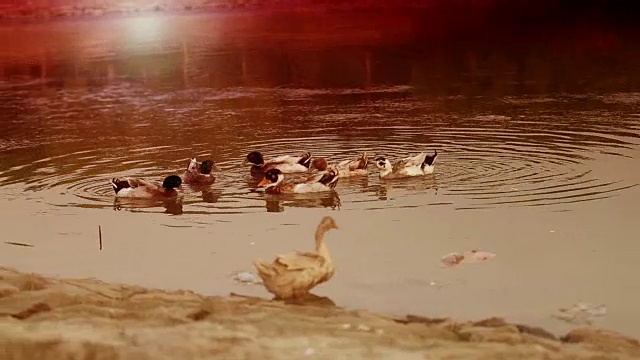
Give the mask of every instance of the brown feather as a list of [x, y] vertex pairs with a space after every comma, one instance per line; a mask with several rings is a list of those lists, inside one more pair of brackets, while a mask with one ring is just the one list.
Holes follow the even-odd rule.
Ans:
[[253, 262], [267, 290], [279, 299], [296, 298], [303, 297], [314, 287], [329, 280], [334, 275], [334, 270], [331, 258], [324, 243], [323, 236], [325, 232], [332, 228], [336, 228], [334, 220], [329, 217], [325, 217], [319, 225], [316, 231], [316, 252], [293, 252], [282, 255], [278, 255], [272, 264], [267, 264], [258, 259]]

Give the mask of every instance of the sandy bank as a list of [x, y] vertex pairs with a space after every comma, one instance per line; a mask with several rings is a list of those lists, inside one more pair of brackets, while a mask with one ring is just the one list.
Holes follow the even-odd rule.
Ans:
[[459, 323], [449, 319], [431, 319], [415, 316], [395, 318], [363, 311], [346, 311], [336, 307], [328, 300], [320, 298], [308, 305], [286, 304], [262, 299], [237, 296], [223, 297], [205, 297], [189, 291], [170, 292], [127, 285], [105, 283], [91, 279], [57, 279], [22, 273], [13, 269], [0, 267], [0, 356], [4, 359], [195, 359], [215, 357], [227, 359], [472, 359], [640, 359], [640, 344], [637, 340], [611, 332], [587, 328], [574, 330], [560, 339], [541, 329], [507, 323], [495, 318], [473, 323]]

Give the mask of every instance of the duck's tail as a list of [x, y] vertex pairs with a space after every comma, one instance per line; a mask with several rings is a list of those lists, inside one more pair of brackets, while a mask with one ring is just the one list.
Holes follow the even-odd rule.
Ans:
[[261, 259], [257, 259], [253, 261], [253, 264], [257, 271], [259, 276], [264, 280], [266, 276], [267, 277], [271, 277], [275, 275], [275, 271], [274, 271], [273, 267], [268, 264], [267, 264]]
[[318, 181], [319, 182], [328, 187], [333, 190], [336, 186], [339, 178], [339, 174], [338, 170], [332, 167], [327, 170]]
[[428, 155], [426, 156], [424, 161], [423, 164], [429, 166], [433, 166], [435, 163], [437, 156], [438, 155], [437, 150], [434, 150], [434, 154], [432, 155]]
[[367, 169], [368, 165], [368, 157], [366, 152], [363, 152], [361, 156], [359, 157], [358, 169]]
[[307, 151], [308, 152], [306, 152], [302, 154], [300, 159], [298, 162], [298, 164], [302, 165], [308, 168], [310, 167], [311, 163], [311, 153]]
[[110, 182], [116, 194], [122, 189], [131, 187], [131, 186], [128, 180], [126, 179], [113, 178]]

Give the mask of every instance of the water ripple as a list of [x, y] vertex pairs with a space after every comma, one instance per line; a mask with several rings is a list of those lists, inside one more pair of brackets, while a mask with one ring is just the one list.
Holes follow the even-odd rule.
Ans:
[[[322, 207], [337, 210], [368, 210], [433, 206], [452, 206], [458, 209], [477, 209], [504, 206], [552, 206], [609, 198], [637, 185], [634, 181], [604, 176], [595, 170], [604, 155], [616, 160], [631, 159], [629, 152], [640, 144], [636, 114], [614, 116], [606, 110], [576, 110], [561, 117], [553, 114], [548, 101], [518, 100], [514, 98], [499, 103], [510, 111], [491, 113], [444, 112], [438, 102], [410, 97], [401, 99], [371, 98], [365, 102], [355, 101], [336, 106], [335, 99], [326, 100], [326, 96], [343, 97], [364, 92], [342, 90], [250, 89], [210, 90], [204, 89], [158, 93], [129, 86], [108, 88], [99, 93], [64, 91], [49, 97], [26, 97], [22, 100], [35, 110], [11, 122], [11, 138], [0, 138], [0, 185], [7, 198], [33, 193], [42, 194], [51, 205], [62, 206], [133, 209], [140, 205], [114, 204], [114, 194], [108, 182], [111, 177], [138, 176], [157, 181], [172, 173], [181, 174], [192, 156], [213, 158], [221, 170], [216, 182], [210, 189], [195, 189], [184, 185], [182, 208], [171, 213], [215, 213], [232, 214], [263, 211], [282, 211], [288, 207]], [[266, 157], [309, 150], [314, 155], [339, 160], [353, 157], [366, 150], [370, 155], [383, 154], [391, 158], [404, 157], [418, 152], [438, 150], [439, 155], [435, 173], [427, 177], [381, 182], [373, 165], [367, 178], [341, 180], [334, 195], [274, 198], [253, 190], [256, 182], [241, 163], [247, 152], [254, 149], [263, 151]], [[367, 93], [408, 92], [407, 87], [372, 90]], [[247, 97], [249, 102], [241, 106], [223, 101]], [[510, 107], [514, 101], [521, 107], [515, 115]], [[292, 102], [283, 107], [278, 104], [284, 97]], [[65, 99], [64, 106], [54, 106], [61, 98]], [[569, 100], [564, 99], [558, 106], [565, 106]], [[115, 113], [104, 113], [106, 106]]]

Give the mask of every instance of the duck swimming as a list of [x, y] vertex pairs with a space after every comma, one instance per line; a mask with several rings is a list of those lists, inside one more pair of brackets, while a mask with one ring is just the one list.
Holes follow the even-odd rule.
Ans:
[[308, 294], [312, 288], [331, 279], [335, 272], [332, 260], [324, 240], [324, 234], [331, 229], [339, 229], [332, 217], [327, 216], [322, 219], [315, 232], [315, 252], [302, 252], [296, 251], [276, 257], [272, 264], [265, 263], [260, 258], [254, 261], [254, 265], [267, 290], [274, 295], [276, 299], [282, 299], [301, 298]]
[[264, 177], [257, 186], [260, 187], [265, 186], [265, 192], [271, 194], [296, 193], [306, 193], [332, 191], [337, 184], [339, 177], [339, 173], [334, 167], [329, 167], [327, 171], [302, 178], [290, 179], [285, 180], [283, 172], [278, 169], [269, 169], [264, 175]]
[[[368, 174], [368, 158], [366, 152], [363, 152], [361, 155], [353, 159], [344, 160], [334, 165], [338, 170], [341, 178], [342, 177], [359, 176]], [[320, 157], [313, 160], [310, 168], [314, 168], [320, 171], [326, 170], [328, 166], [328, 161], [324, 158]]]
[[215, 180], [215, 175], [211, 173], [213, 168], [217, 168], [212, 160], [206, 160], [201, 163], [197, 162], [196, 158], [192, 158], [189, 164], [187, 169], [183, 175], [184, 183], [189, 184], [203, 185], [207, 185], [212, 184]]
[[414, 156], [397, 160], [392, 163], [383, 156], [379, 156], [374, 159], [376, 166], [380, 170], [379, 177], [389, 179], [393, 178], [428, 175], [434, 172], [435, 168], [435, 162], [438, 154], [435, 150], [433, 155], [428, 155], [424, 152]]
[[265, 162], [262, 154], [258, 151], [253, 151], [249, 153], [244, 161], [245, 164], [248, 163], [252, 164], [252, 171], [261, 170], [262, 173], [266, 173], [267, 170], [272, 169], [278, 169], [284, 173], [291, 173], [304, 172], [308, 171], [311, 161], [311, 155], [309, 151], [297, 156], [289, 155], [282, 155]]
[[178, 175], [170, 175], [164, 179], [162, 185], [160, 185], [137, 178], [112, 178], [111, 183], [117, 197], [143, 198], [152, 199], [164, 199], [177, 197], [178, 195], [176, 188], [180, 187], [182, 180]]

